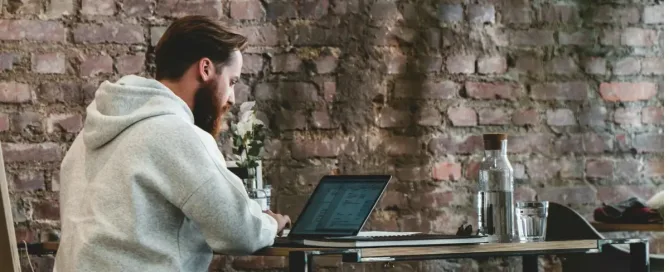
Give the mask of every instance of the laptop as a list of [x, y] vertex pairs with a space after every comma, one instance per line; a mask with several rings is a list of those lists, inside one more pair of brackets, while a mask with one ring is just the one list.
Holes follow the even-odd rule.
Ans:
[[344, 248], [367, 247], [424, 245], [459, 244], [481, 243], [486, 241], [485, 237], [479, 236], [444, 235], [413, 232], [365, 232], [361, 231], [387, 187], [392, 178], [392, 175], [327, 175], [322, 178], [308, 200], [299, 216], [286, 236], [276, 238], [274, 246], [288, 246], [293, 245], [324, 247], [340, 247]]

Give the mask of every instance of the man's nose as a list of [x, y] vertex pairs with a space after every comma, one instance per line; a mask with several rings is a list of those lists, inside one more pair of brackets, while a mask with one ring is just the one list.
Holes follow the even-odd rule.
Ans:
[[231, 88], [230, 95], [227, 102], [231, 105], [234, 105], [235, 103], [235, 92], [234, 88]]

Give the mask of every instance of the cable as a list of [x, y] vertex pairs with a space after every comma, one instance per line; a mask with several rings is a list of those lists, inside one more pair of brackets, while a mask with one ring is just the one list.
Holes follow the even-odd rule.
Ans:
[[34, 267], [33, 269], [32, 263], [30, 257], [29, 251], [28, 250], [28, 246], [25, 240], [22, 240], [23, 243], [25, 247], [25, 250], [29, 265], [32, 272], [35, 272]]

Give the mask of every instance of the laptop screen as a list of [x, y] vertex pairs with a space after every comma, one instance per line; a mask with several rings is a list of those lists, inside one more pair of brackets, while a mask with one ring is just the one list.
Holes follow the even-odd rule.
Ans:
[[319, 183], [290, 232], [290, 236], [298, 235], [319, 235], [330, 236], [355, 235], [363, 226], [384, 190], [390, 180], [390, 176], [326, 176]]

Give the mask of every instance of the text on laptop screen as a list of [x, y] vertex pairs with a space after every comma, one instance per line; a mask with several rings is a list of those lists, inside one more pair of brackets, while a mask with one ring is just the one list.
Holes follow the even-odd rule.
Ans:
[[349, 235], [358, 231], [366, 220], [369, 214], [373, 208], [378, 198], [383, 191], [387, 180], [371, 179], [360, 178], [356, 179], [329, 179], [325, 178], [321, 183], [311, 197], [310, 201], [300, 217], [301, 217], [292, 230], [291, 233], [299, 235]]

